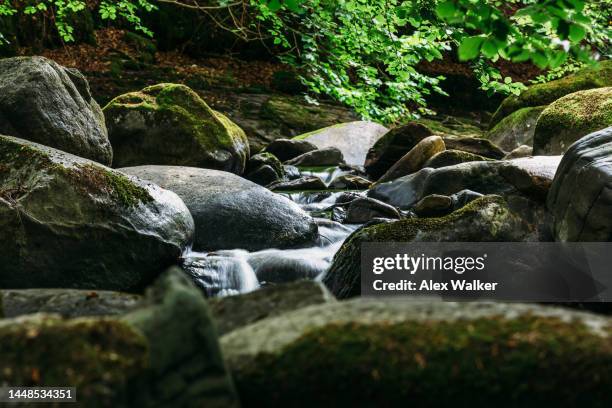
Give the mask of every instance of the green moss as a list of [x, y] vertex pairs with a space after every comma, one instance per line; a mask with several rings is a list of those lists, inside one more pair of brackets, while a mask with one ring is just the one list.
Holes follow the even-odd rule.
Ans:
[[335, 128], [340, 128], [347, 125], [346, 123], [342, 123], [333, 125], [323, 128], [314, 130], [304, 134], [293, 137], [294, 140], [303, 140], [307, 139], [311, 136], [320, 133], [325, 130]]
[[147, 346], [143, 337], [125, 323], [109, 319], [83, 319], [64, 320], [54, 315], [32, 315], [23, 318], [0, 321], [0, 382], [17, 386], [69, 386], [77, 388], [79, 402], [88, 406], [121, 406], [117, 400], [118, 389], [125, 389], [127, 381], [138, 373], [145, 365], [147, 357]]
[[525, 315], [514, 319], [494, 317], [452, 321], [414, 321], [398, 323], [353, 324], [332, 324], [310, 331], [275, 354], [263, 354], [234, 374], [239, 393], [247, 405], [302, 406], [404, 406], [408, 400], [411, 406], [515, 406], [538, 407], [551, 405], [605, 407], [612, 403], [612, 328], [605, 328], [608, 337], [596, 334], [583, 323], [561, 321], [557, 318]]
[[505, 99], [495, 113], [490, 123], [491, 129], [505, 117], [517, 110], [526, 107], [533, 107], [547, 105], [564, 96], [579, 91], [594, 88], [612, 86], [612, 60], [601, 61], [598, 65], [592, 67], [588, 67], [564, 78], [543, 84], [532, 85], [518, 96], [511, 96]]
[[483, 130], [474, 122], [464, 118], [452, 117], [448, 116], [440, 119], [422, 118], [415, 121], [416, 122], [424, 125], [430, 129], [433, 134], [440, 135], [458, 136], [467, 137], [483, 137]]
[[561, 154], [574, 142], [580, 138], [592, 132], [606, 128], [612, 124], [612, 87], [599, 88], [577, 92], [566, 96], [548, 106], [539, 117], [534, 134], [534, 154]]
[[269, 119], [293, 129], [308, 131], [323, 128], [337, 122], [337, 117], [333, 112], [328, 112], [323, 108], [319, 106], [307, 104], [302, 98], [282, 97], [272, 97], [265, 102], [261, 108], [261, 114], [263, 118]]
[[493, 161], [493, 159], [488, 158], [472, 153], [458, 150], [454, 150], [446, 150], [438, 153], [428, 160], [423, 166], [423, 168], [429, 167], [430, 168], [439, 168], [459, 164], [468, 162], [481, 161]]

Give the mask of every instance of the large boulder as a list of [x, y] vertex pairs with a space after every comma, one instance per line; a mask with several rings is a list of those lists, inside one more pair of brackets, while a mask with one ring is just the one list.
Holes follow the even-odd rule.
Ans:
[[217, 169], [240, 174], [244, 171], [249, 154], [248, 141], [244, 132], [224, 115], [211, 109], [202, 98], [187, 86], [176, 84], [158, 84], [138, 91], [125, 94], [114, 99], [104, 108], [104, 112], [114, 153], [114, 167], [121, 167], [151, 164], [160, 165], [178, 165]]
[[537, 121], [540, 115], [546, 107], [541, 105], [540, 107], [528, 107], [520, 109], [507, 116], [491, 129], [487, 135], [488, 139], [506, 151], [511, 151], [523, 145], [533, 145], [533, 138]]
[[368, 196], [379, 199], [392, 205], [404, 209], [408, 209], [424, 197], [431, 194], [450, 195], [468, 189], [484, 194], [498, 194], [506, 196], [515, 195], [524, 195], [538, 201], [544, 201], [553, 179], [561, 158], [560, 156], [545, 156], [499, 161], [478, 161], [437, 168], [425, 168], [414, 174], [402, 177], [389, 182], [377, 184], [368, 192]]
[[407, 175], [414, 173], [424, 167], [425, 163], [435, 155], [445, 150], [445, 144], [442, 138], [438, 136], [429, 136], [420, 141], [420, 142], [401, 158], [384, 174], [378, 180], [379, 183], [389, 181]]
[[102, 111], [91, 95], [88, 82], [78, 70], [63, 67], [53, 61], [40, 57], [18, 57], [0, 60], [0, 134], [10, 135], [59, 149], [110, 166], [112, 159], [112, 152]]
[[612, 87], [606, 87], [582, 91], [564, 96], [547, 107], [541, 114], [536, 125], [533, 146], [535, 155], [548, 155], [563, 154], [571, 144], [588, 134], [612, 125]]
[[173, 269], [163, 275], [147, 293], [146, 298], [136, 310], [120, 316], [88, 317], [65, 319], [56, 314], [33, 314], [11, 319], [0, 319], [0, 382], [17, 386], [30, 386], [47, 387], [66, 385], [77, 388], [77, 399], [81, 406], [104, 407], [150, 407], [177, 406], [238, 407], [239, 403], [233, 385], [220, 352], [216, 330], [205, 300], [184, 274], [179, 269]]
[[500, 122], [503, 118], [520, 109], [528, 107], [532, 107], [545, 106], [566, 95], [583, 90], [595, 88], [612, 86], [612, 60], [601, 61], [595, 67], [588, 67], [564, 78], [548, 82], [548, 83], [533, 85], [529, 87], [518, 96], [510, 96], [504, 100], [493, 116], [490, 123], [490, 128], [492, 128]]
[[139, 166], [120, 169], [124, 172], [152, 182], [176, 193], [185, 203], [193, 215], [195, 222], [195, 234], [194, 249], [201, 250], [234, 249], [258, 250], [268, 248], [284, 248], [307, 245], [315, 241], [317, 234], [317, 228], [312, 218], [290, 200], [231, 173], [214, 170], [173, 166]]
[[360, 166], [364, 164], [368, 150], [372, 147], [381, 136], [388, 132], [388, 129], [381, 125], [371, 122], [359, 121], [355, 122], [344, 123], [324, 128], [302, 135], [296, 137], [297, 140], [305, 140], [313, 144], [320, 149], [331, 147], [338, 148], [342, 153], [347, 164]]
[[57, 287], [120, 290], [139, 290], [167, 267], [176, 263], [184, 249], [191, 243], [193, 232], [193, 220], [184, 204], [176, 194], [82, 158], [39, 144], [7, 136], [0, 136], [0, 243], [0, 264], [2, 268], [0, 287], [8, 288]]
[[227, 334], [221, 338], [222, 349], [244, 405], [305, 407], [320, 406], [391, 407], [408, 405], [418, 407], [459, 406], [511, 406], [538, 407], [549, 404], [606, 407], [612, 399], [612, 379], [610, 375], [612, 318], [545, 306], [478, 302], [443, 302], [355, 299], [350, 301], [315, 305], [261, 321]]
[[612, 219], [610, 215], [612, 208], [612, 127], [608, 128], [591, 134], [581, 139], [569, 148], [560, 164], [548, 196], [548, 207], [553, 217], [553, 230], [556, 239], [560, 241], [612, 241]]
[[336, 254], [330, 268], [322, 280], [336, 297], [343, 298], [358, 296], [361, 290], [361, 244], [365, 242], [492, 242], [532, 241], [537, 240], [537, 231], [534, 225], [525, 220], [521, 213], [510, 208], [509, 204], [499, 196], [490, 195], [479, 198], [471, 202], [464, 207], [443, 217], [435, 218], [412, 218], [389, 223], [383, 223], [357, 230], [347, 238], [341, 248]]

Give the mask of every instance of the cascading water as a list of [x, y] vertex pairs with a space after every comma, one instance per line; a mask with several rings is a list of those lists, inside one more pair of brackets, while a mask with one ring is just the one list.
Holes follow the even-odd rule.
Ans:
[[[183, 255], [183, 268], [192, 278], [197, 285], [203, 289], [208, 296], [224, 296], [249, 292], [257, 289], [262, 285], [280, 283], [303, 279], [318, 279], [329, 267], [334, 255], [339, 249], [346, 237], [358, 227], [358, 225], [345, 225], [323, 218], [316, 218], [317, 214], [335, 204], [347, 192], [323, 192], [303, 192], [283, 194], [315, 217], [319, 231], [319, 239], [316, 246], [306, 248], [286, 249], [268, 249], [252, 252], [241, 249], [221, 250], [207, 253], [190, 251]], [[315, 174], [323, 180], [333, 179], [344, 171], [332, 167], [325, 172], [319, 172]]]

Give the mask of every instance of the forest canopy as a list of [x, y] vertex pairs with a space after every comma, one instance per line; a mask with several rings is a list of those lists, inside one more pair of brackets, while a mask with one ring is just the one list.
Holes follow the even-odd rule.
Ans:
[[[320, 94], [328, 96], [351, 107], [364, 118], [387, 122], [428, 113], [426, 98], [433, 93], [446, 94], [440, 85], [442, 77], [426, 75], [416, 68], [423, 61], [441, 60], [451, 53], [455, 53], [460, 61], [469, 63], [484, 89], [489, 93], [518, 94], [525, 86], [502, 75], [496, 67], [497, 61], [528, 62], [548, 71], [543, 80], [551, 79], [610, 55], [610, 28], [612, 0], [591, 1], [571, 0], [516, 0], [506, 1], [484, 0], [239, 0], [102, 0], [94, 6], [101, 20], [119, 21], [153, 38], [156, 33], [146, 25], [145, 14], [154, 12], [162, 5], [180, 8], [205, 15], [221, 30], [228, 31], [244, 41], [261, 41], [280, 60], [296, 69], [310, 96]], [[79, 15], [90, 4], [80, 0], [0, 0], [0, 19], [20, 14], [34, 18], [40, 13], [50, 15], [59, 36], [65, 42], [75, 41]], [[11, 41], [2, 35], [0, 23], [0, 42]]]

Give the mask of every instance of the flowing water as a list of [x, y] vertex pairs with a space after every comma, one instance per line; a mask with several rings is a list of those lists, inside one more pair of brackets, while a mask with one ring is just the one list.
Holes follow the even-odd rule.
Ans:
[[[252, 252], [241, 249], [222, 250], [211, 252], [199, 252], [189, 251], [183, 255], [183, 268], [192, 278], [197, 285], [203, 289], [208, 296], [224, 296], [253, 291], [264, 285], [287, 282], [302, 279], [319, 279], [329, 267], [334, 256], [347, 236], [360, 225], [345, 225], [317, 216], [341, 199], [347, 192], [307, 192], [285, 193], [283, 195], [295, 202], [314, 217], [318, 225], [319, 235], [318, 242], [313, 247], [290, 249], [268, 249]], [[346, 172], [337, 168], [320, 171], [302, 172], [302, 175], [314, 175], [320, 178], [328, 185], [335, 177]]]

